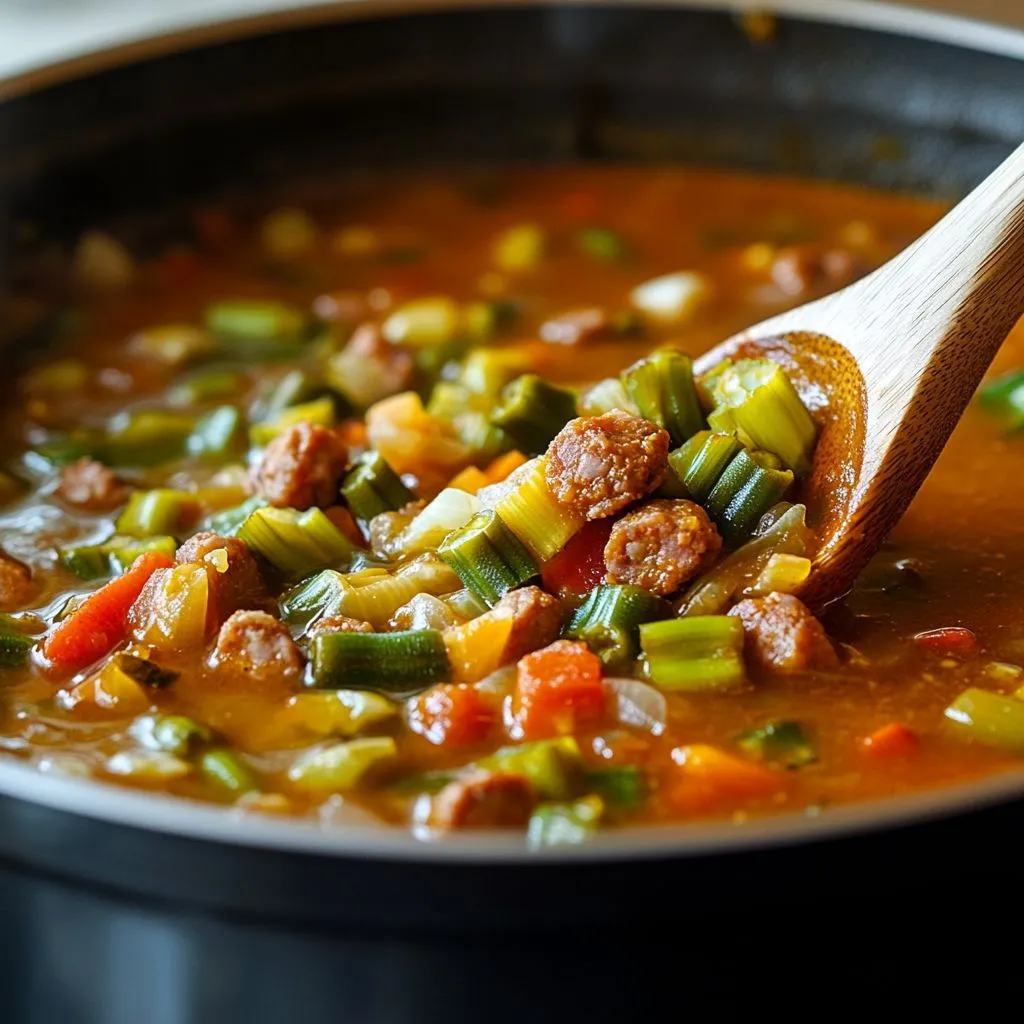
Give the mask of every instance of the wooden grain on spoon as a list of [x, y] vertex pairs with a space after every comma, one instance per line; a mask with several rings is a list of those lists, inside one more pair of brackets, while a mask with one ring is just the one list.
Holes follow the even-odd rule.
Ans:
[[843, 595], [909, 505], [941, 451], [1004, 339], [1024, 312], [1024, 149], [1023, 145], [928, 232], [888, 263], [849, 287], [752, 327], [701, 356], [695, 368], [703, 373], [726, 357], [770, 356], [787, 368], [810, 408], [820, 410], [823, 427], [806, 493], [810, 520], [816, 524], [821, 541], [803, 597], [819, 607]]

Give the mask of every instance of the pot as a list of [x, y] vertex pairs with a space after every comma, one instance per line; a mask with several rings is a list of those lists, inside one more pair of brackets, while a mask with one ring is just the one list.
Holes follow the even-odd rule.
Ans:
[[[828, 812], [755, 822], [610, 833], [583, 847], [526, 855], [521, 837], [462, 835], [428, 845], [398, 830], [239, 817], [220, 809], [40, 774], [0, 759], [0, 903], [7, 912], [3, 983], [21, 1022], [178, 1022], [334, 1018], [404, 1022], [543, 1019], [635, 1020], [660, 971], [683, 969], [691, 991], [730, 990], [734, 958], [764, 959], [765, 936], [838, 935], [837, 923], [890, 899], [930, 922], [939, 891], [973, 884], [991, 851], [1024, 822], [1024, 775]], [[1024, 34], [947, 17], [852, 2], [785, 3], [772, 39], [755, 45], [730, 13], [702, 3], [378, 3], [338, 3], [202, 23], [32, 70], [0, 83], [0, 223], [0, 258], [15, 245], [13, 226], [30, 219], [49, 237], [70, 239], [85, 227], [122, 225], [141, 248], [173, 237], [178, 209], [232, 190], [272, 188], [356, 166], [621, 159], [695, 162], [847, 180], [953, 197], [975, 184], [1024, 137]], [[887, 930], [875, 942], [899, 943]]]

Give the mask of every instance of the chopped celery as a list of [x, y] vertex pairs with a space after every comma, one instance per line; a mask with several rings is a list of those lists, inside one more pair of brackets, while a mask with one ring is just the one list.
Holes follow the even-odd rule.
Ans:
[[581, 228], [577, 233], [577, 244], [584, 253], [601, 261], [614, 263], [623, 261], [630, 253], [621, 235], [607, 227], [592, 225]]
[[221, 536], [228, 537], [234, 537], [255, 510], [265, 508], [267, 504], [265, 500], [258, 496], [254, 496], [237, 506], [214, 514], [207, 517], [202, 524], [203, 529], [216, 533]]
[[266, 445], [282, 432], [299, 423], [306, 422], [325, 427], [333, 427], [336, 421], [335, 402], [330, 396], [324, 396], [313, 400], [286, 408], [267, 421], [254, 424], [250, 429], [250, 439], [253, 445], [260, 446]]
[[503, 523], [524, 545], [534, 558], [541, 564], [553, 557], [583, 525], [583, 518], [560, 505], [552, 496], [546, 480], [544, 458], [537, 458], [523, 474], [517, 486], [513, 487], [495, 506], [495, 510]]
[[149, 714], [138, 717], [134, 720], [128, 730], [129, 735], [149, 749], [160, 750], [179, 757], [186, 757], [193, 753], [199, 746], [212, 738], [209, 729], [186, 716], [170, 714]]
[[288, 780], [300, 789], [326, 793], [349, 789], [357, 785], [366, 773], [375, 766], [394, 759], [397, 755], [397, 747], [393, 737], [366, 737], [311, 749], [301, 754], [288, 770]]
[[25, 458], [29, 465], [48, 471], [68, 464], [84, 457], [91, 457], [106, 462], [103, 438], [80, 430], [72, 435], [63, 435], [53, 434], [35, 445]]
[[159, 488], [147, 491], [136, 491], [132, 493], [127, 504], [116, 521], [117, 533], [136, 537], [167, 535], [177, 535], [190, 526], [198, 511], [198, 505], [194, 495], [181, 491], [165, 488]]
[[518, 376], [533, 371], [533, 359], [530, 354], [514, 347], [508, 348], [477, 348], [470, 352], [462, 366], [457, 383], [473, 394], [496, 399], [502, 389]]
[[597, 830], [604, 812], [604, 802], [599, 796], [591, 795], [568, 804], [552, 803], [541, 804], [534, 812], [527, 825], [527, 844], [532, 849], [555, 846], [574, 845], [587, 841]]
[[397, 510], [415, 500], [415, 496], [405, 485], [399, 476], [379, 453], [371, 450], [365, 453], [344, 479], [341, 486], [341, 493], [354, 517], [364, 527], [377, 515], [384, 512]]
[[576, 740], [568, 735], [556, 738], [540, 740], [520, 745], [504, 747], [479, 761], [479, 767], [526, 777], [541, 798], [559, 800], [568, 799], [578, 790], [583, 778], [583, 763], [581, 751]]
[[461, 312], [459, 304], [452, 298], [445, 296], [434, 296], [410, 301], [400, 306], [386, 318], [381, 327], [381, 331], [385, 339], [392, 344], [414, 347], [430, 347], [448, 342], [459, 335], [461, 323]]
[[385, 633], [335, 632], [318, 634], [311, 643], [312, 675], [314, 685], [320, 688], [368, 689], [382, 691], [396, 697], [411, 696], [448, 677], [450, 669], [442, 634], [436, 630], [409, 630]]
[[793, 482], [793, 471], [778, 468], [776, 458], [770, 452], [742, 450], [735, 455], [707, 497], [705, 507], [728, 545], [737, 547], [754, 533], [762, 516], [781, 500]]
[[704, 419], [694, 381], [690, 357], [676, 350], [662, 349], [628, 367], [622, 374], [622, 380], [627, 392], [639, 410], [640, 415], [666, 429], [670, 435], [673, 445], [681, 445], [704, 427]]
[[203, 752], [199, 759], [199, 767], [202, 774], [206, 779], [231, 794], [238, 795], [260, 789], [253, 773], [237, 754], [225, 748], [215, 748]]
[[161, 689], [165, 688], [175, 681], [179, 676], [178, 672], [164, 668], [145, 658], [125, 652], [119, 652], [113, 656], [112, 660], [118, 670], [141, 686], [153, 689]]
[[195, 429], [196, 421], [192, 416], [185, 413], [162, 410], [137, 410], [114, 418], [109, 425], [107, 436], [103, 445], [103, 460], [111, 465], [128, 465], [149, 466], [179, 458], [185, 454], [188, 439]]
[[579, 415], [596, 416], [615, 410], [620, 410], [639, 416], [639, 410], [634, 402], [629, 396], [620, 378], [616, 377], [601, 380], [583, 393], [580, 399]]
[[212, 369], [201, 373], [196, 373], [172, 386], [167, 393], [168, 402], [174, 406], [189, 407], [206, 401], [237, 395], [245, 383], [245, 375], [238, 371], [227, 369]]
[[349, 737], [396, 719], [399, 713], [399, 706], [382, 695], [367, 691], [338, 689], [333, 691], [303, 693], [291, 697], [286, 707], [288, 719], [320, 736], [331, 735]]
[[1015, 753], [1024, 754], [1024, 701], [1011, 697], [1007, 697], [978, 688], [969, 688], [961, 693], [945, 710], [945, 717], [958, 734], [981, 743], [1005, 748]]
[[735, 742], [747, 753], [763, 761], [778, 763], [787, 768], [799, 768], [816, 762], [818, 758], [817, 752], [800, 723], [792, 720], [776, 720], [743, 732], [735, 738]]
[[576, 395], [571, 391], [546, 382], [534, 374], [524, 374], [507, 385], [502, 392], [500, 401], [491, 414], [491, 422], [507, 434], [518, 449], [528, 455], [542, 454], [555, 436], [576, 413]]
[[810, 468], [811, 458], [817, 435], [817, 426], [793, 385], [780, 366], [768, 359], [741, 360], [730, 365], [715, 379], [711, 389], [716, 406], [709, 416], [709, 424], [715, 431], [734, 432], [747, 447], [767, 450], [777, 455], [788, 468], [798, 475], [805, 475]]
[[465, 585], [491, 607], [506, 593], [537, 575], [538, 567], [530, 552], [506, 525], [494, 510], [486, 510], [477, 514], [465, 526], [449, 535], [438, 548], [438, 555], [453, 568]]
[[450, 533], [466, 525], [481, 509], [480, 502], [475, 496], [456, 488], [445, 488], [424, 508], [415, 517], [397, 538], [395, 546], [399, 554], [410, 555], [436, 549]]
[[34, 639], [22, 631], [14, 619], [7, 615], [0, 614], [0, 668], [21, 666], [26, 663], [31, 649], [34, 645]]
[[356, 550], [345, 536], [318, 507], [303, 512], [269, 507], [261, 507], [252, 512], [237, 532], [238, 538], [288, 576], [300, 576], [320, 568], [348, 561]]
[[525, 223], [508, 228], [497, 237], [492, 248], [492, 258], [495, 265], [501, 270], [511, 273], [535, 270], [543, 258], [546, 241], [544, 229], [537, 224]]
[[209, 456], [222, 457], [234, 450], [241, 437], [241, 414], [235, 406], [223, 405], [206, 412], [196, 422], [194, 429], [186, 441], [186, 448], [191, 457], [198, 458]]
[[246, 359], [281, 358], [293, 357], [301, 352], [301, 343], [309, 334], [310, 320], [302, 311], [285, 303], [269, 300], [256, 300], [240, 299], [217, 303], [209, 307], [205, 314], [205, 326], [220, 344], [221, 348]]
[[705, 502], [728, 465], [743, 447], [734, 435], [701, 430], [669, 455], [669, 467], [682, 484], [687, 494], [700, 504]]
[[746, 680], [742, 655], [744, 636], [743, 623], [737, 616], [709, 615], [647, 623], [640, 626], [640, 643], [650, 677], [654, 683], [667, 689], [697, 692], [721, 692], [733, 689]]
[[142, 552], [155, 550], [173, 557], [178, 544], [173, 536], [163, 535], [142, 538], [133, 536], [116, 535], [100, 543], [62, 548], [58, 549], [60, 563], [82, 579], [89, 580], [101, 578], [127, 569]]
[[811, 560], [805, 557], [789, 554], [780, 553], [772, 555], [752, 586], [746, 593], [750, 596], [758, 596], [770, 593], [795, 593], [809, 577], [812, 566]]
[[513, 447], [512, 439], [505, 431], [491, 421], [487, 413], [469, 408], [456, 416], [452, 422], [459, 440], [471, 451], [475, 461], [490, 461]]
[[668, 602], [640, 587], [624, 585], [599, 585], [589, 592], [563, 632], [563, 636], [583, 641], [609, 666], [623, 666], [635, 659], [639, 651], [639, 629], [641, 624], [671, 616], [672, 610]]
[[296, 368], [288, 371], [278, 379], [270, 393], [262, 397], [258, 405], [258, 414], [253, 418], [263, 421], [271, 420], [289, 408], [325, 398], [329, 399], [333, 405], [335, 418], [340, 419], [351, 415], [354, 411], [351, 402], [336, 389], [329, 386], [318, 376], [305, 369]]
[[585, 777], [587, 786], [609, 804], [627, 807], [637, 807], [645, 796], [646, 782], [643, 772], [635, 764], [618, 767], [588, 770]]

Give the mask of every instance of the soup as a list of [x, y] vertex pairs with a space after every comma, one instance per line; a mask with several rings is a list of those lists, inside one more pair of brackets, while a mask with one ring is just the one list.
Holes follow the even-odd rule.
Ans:
[[[48, 318], [49, 344], [32, 350], [5, 403], [0, 578], [3, 744], [6, 754], [51, 772], [331, 823], [370, 817], [430, 835], [468, 828], [522, 828], [533, 845], [582, 841], [599, 828], [802, 811], [971, 779], [1014, 767], [1024, 746], [1024, 632], [1016, 479], [1024, 479], [1024, 446], [1008, 432], [1020, 397], [1021, 340], [1014, 336], [912, 508], [848, 597], [818, 620], [799, 600], [816, 541], [800, 489], [827, 416], [770, 361], [740, 361], [695, 379], [689, 358], [749, 324], [850, 282], [901, 250], [942, 212], [933, 203], [828, 184], [686, 170], [575, 167], [426, 177], [380, 177], [193, 213], [185, 242], [143, 260], [101, 231], [83, 235], [70, 262], [68, 300]], [[34, 310], [45, 300], [23, 292], [11, 308]]]

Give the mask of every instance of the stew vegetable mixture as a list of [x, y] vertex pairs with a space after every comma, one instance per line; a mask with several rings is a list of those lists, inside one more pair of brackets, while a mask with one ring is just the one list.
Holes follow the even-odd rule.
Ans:
[[[1013, 766], [1024, 751], [1022, 541], [1014, 528], [1024, 472], [1024, 443], [1011, 435], [1024, 416], [1024, 377], [1011, 371], [1022, 345], [1013, 338], [912, 510], [850, 596], [819, 621], [798, 598], [817, 543], [802, 491], [828, 409], [769, 359], [740, 359], [695, 378], [690, 357], [747, 324], [850, 282], [894, 254], [938, 216], [937, 205], [834, 186], [685, 171], [574, 168], [458, 177], [355, 180], [277, 207], [206, 209], [193, 214], [186, 242], [142, 260], [108, 233], [86, 233], [72, 256], [69, 284], [5, 403], [0, 502], [0, 747], [40, 769], [334, 823], [372, 818], [410, 825], [423, 835], [473, 828], [523, 829], [531, 846], [581, 841], [602, 827], [784, 811], [824, 812], [832, 804], [977, 777]], [[8, 305], [27, 320], [42, 300], [29, 281]]]

